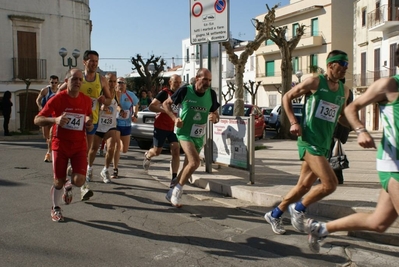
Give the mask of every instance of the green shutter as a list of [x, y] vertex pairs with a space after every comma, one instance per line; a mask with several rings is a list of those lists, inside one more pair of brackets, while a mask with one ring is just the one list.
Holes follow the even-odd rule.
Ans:
[[318, 18], [315, 18], [311, 20], [311, 35], [314, 36], [319, 36]]
[[274, 61], [267, 61], [266, 64], [266, 75], [267, 77], [274, 76]]

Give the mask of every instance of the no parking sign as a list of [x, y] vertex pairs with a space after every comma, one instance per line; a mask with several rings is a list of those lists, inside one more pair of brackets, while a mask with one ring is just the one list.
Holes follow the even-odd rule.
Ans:
[[210, 42], [224, 42], [229, 40], [229, 0], [190, 0], [190, 38], [191, 44], [198, 44]]

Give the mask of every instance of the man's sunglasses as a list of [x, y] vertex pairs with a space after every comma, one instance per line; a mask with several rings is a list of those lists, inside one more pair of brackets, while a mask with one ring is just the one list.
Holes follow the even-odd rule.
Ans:
[[341, 60], [337, 61], [334, 62], [338, 63], [340, 66], [344, 67], [348, 67], [349, 63], [346, 61]]

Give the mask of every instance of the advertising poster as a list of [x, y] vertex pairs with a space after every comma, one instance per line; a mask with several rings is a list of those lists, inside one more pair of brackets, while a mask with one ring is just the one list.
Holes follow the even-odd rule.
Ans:
[[218, 124], [213, 125], [213, 158], [214, 162], [233, 166], [245, 169], [249, 168], [248, 167], [248, 138], [249, 118], [244, 118], [229, 116], [222, 116]]

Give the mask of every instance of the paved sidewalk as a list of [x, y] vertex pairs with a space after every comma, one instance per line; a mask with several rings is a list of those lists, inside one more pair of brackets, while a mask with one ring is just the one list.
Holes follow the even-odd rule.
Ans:
[[[270, 210], [280, 202], [285, 194], [297, 183], [301, 163], [298, 159], [296, 141], [288, 140], [277, 140], [270, 139], [256, 141], [256, 146], [265, 145], [266, 149], [256, 150], [255, 155], [255, 184], [250, 185], [248, 172], [238, 169], [214, 164], [213, 174], [205, 173], [205, 167], [201, 166], [194, 174], [191, 180], [193, 185], [243, 201], [238, 208], [245, 208], [263, 215], [266, 212]], [[355, 212], [372, 212], [376, 205], [381, 188], [375, 168], [376, 149], [364, 149], [357, 144], [356, 135], [351, 135], [344, 147], [350, 162], [350, 168], [344, 171], [344, 184], [339, 186], [335, 192], [319, 202], [312, 205], [308, 208], [308, 216], [329, 220], [339, 218]], [[348, 233], [351, 235], [370, 239], [379, 242], [399, 246], [399, 220], [397, 220], [392, 227], [385, 234], [365, 233]], [[169, 177], [169, 162], [156, 162], [157, 168], [150, 168], [149, 175]], [[377, 132], [372, 134], [378, 144], [381, 137], [381, 133]], [[290, 217], [287, 211], [284, 215], [285, 221]]]

